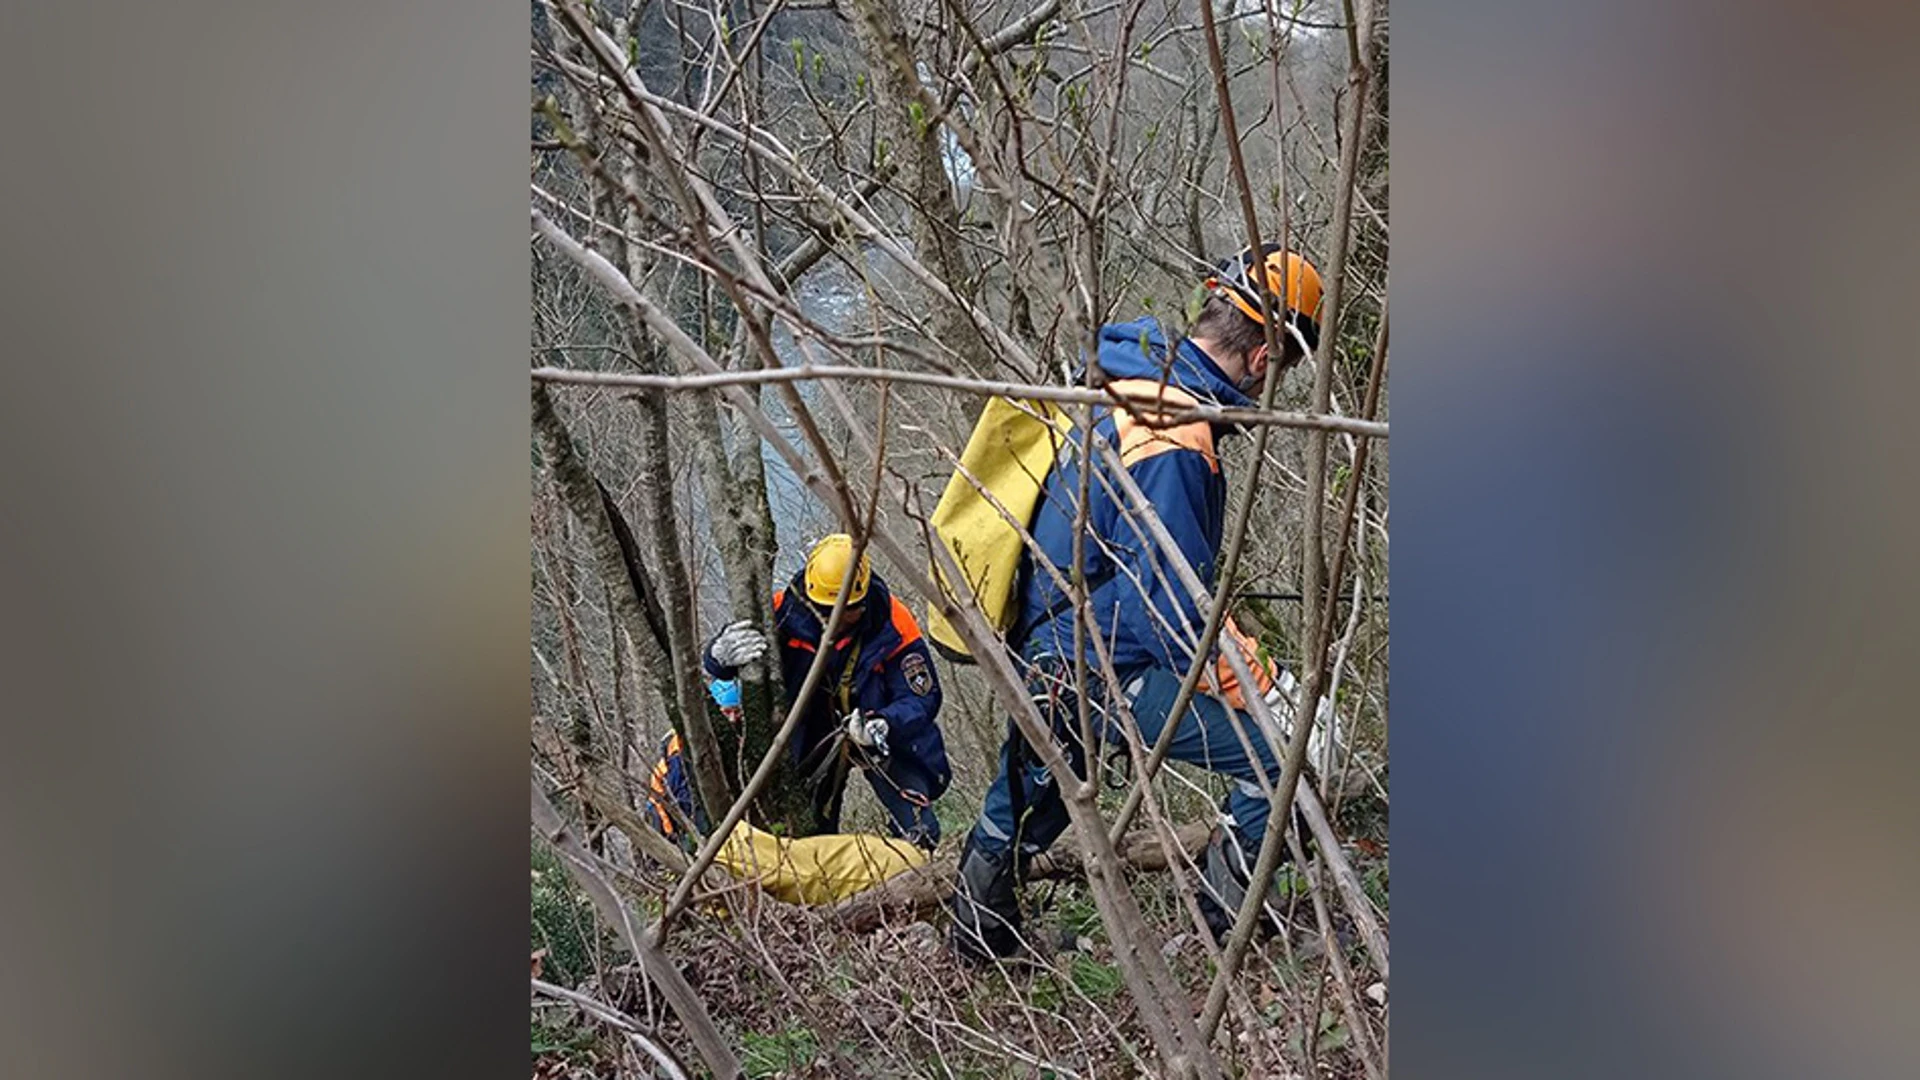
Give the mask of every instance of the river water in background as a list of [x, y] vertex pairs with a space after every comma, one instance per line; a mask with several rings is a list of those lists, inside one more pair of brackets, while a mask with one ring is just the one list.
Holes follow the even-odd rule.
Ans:
[[[796, 287], [793, 295], [802, 313], [831, 334], [849, 336], [871, 331], [867, 288], [920, 290], [892, 258], [872, 248], [863, 248], [865, 281], [841, 261], [829, 256], [808, 272]], [[840, 531], [839, 521], [802, 483], [778, 452], [763, 444], [762, 451], [777, 546], [773, 567], [774, 581], [783, 582], [798, 570], [811, 543], [824, 533]], [[942, 128], [942, 160], [959, 207], [966, 213], [976, 177], [974, 164], [950, 130]], [[805, 455], [813, 456], [777, 389], [763, 387], [759, 396], [765, 410], [785, 437]], [[794, 366], [808, 362], [790, 326], [775, 319], [772, 346], [782, 366]], [[819, 417], [832, 412], [817, 382], [795, 383], [803, 403]], [[835, 359], [814, 343], [811, 358], [816, 363], [833, 363]]]
[[[774, 581], [783, 582], [798, 570], [810, 545], [822, 534], [841, 530], [838, 521], [813, 493], [807, 490], [785, 460], [771, 446], [761, 444], [777, 546], [773, 569]], [[829, 257], [803, 277], [793, 293], [801, 312], [827, 331], [841, 336], [859, 333], [868, 315], [867, 289], [844, 264]], [[813, 455], [777, 388], [761, 388], [759, 399], [784, 437], [810, 459]], [[790, 327], [776, 319], [773, 335], [774, 352], [783, 366], [797, 366], [808, 361]], [[807, 408], [822, 417], [832, 410], [817, 382], [805, 381], [794, 385]], [[869, 271], [878, 276], [895, 268], [884, 255], [869, 258]], [[814, 363], [836, 362], [815, 342], [808, 346]]]

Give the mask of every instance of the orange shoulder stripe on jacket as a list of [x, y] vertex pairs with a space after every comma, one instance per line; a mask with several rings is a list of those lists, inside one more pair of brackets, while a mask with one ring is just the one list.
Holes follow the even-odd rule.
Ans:
[[890, 655], [895, 655], [921, 638], [923, 633], [908, 607], [897, 597], [891, 597], [891, 618], [893, 627], [902, 639]]
[[1151, 428], [1123, 414], [1115, 419], [1120, 436], [1120, 452], [1123, 465], [1129, 467], [1160, 454], [1176, 450], [1193, 450], [1203, 455], [1211, 472], [1219, 472], [1210, 423], [1203, 421], [1162, 429]]
[[[1150, 426], [1124, 410], [1116, 410], [1114, 416], [1115, 428], [1119, 436], [1122, 464], [1129, 467], [1162, 453], [1183, 449], [1198, 451], [1205, 457], [1211, 472], [1219, 472], [1211, 423], [1198, 421], [1165, 428]], [[1171, 408], [1191, 408], [1198, 401], [1184, 389], [1146, 379], [1128, 379], [1111, 382], [1108, 387], [1118, 392], [1134, 396], [1156, 398]]]
[[667, 788], [667, 778], [669, 770], [669, 757], [678, 750], [677, 745], [670, 745], [668, 752], [653, 768], [650, 781], [652, 807], [664, 834], [671, 835], [673, 829], [668, 807], [670, 800]]

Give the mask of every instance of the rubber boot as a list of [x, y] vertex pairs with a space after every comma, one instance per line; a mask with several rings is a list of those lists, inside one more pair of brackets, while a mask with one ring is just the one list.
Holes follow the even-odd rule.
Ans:
[[992, 854], [977, 846], [973, 834], [969, 833], [959, 864], [959, 879], [949, 905], [953, 919], [952, 940], [954, 949], [967, 958], [981, 961], [1013, 956], [1018, 950], [1020, 918], [1016, 897], [1011, 852], [1001, 855]]
[[[1209, 837], [1202, 862], [1200, 879], [1196, 892], [1198, 906], [1216, 943], [1223, 944], [1230, 934], [1234, 920], [1246, 897], [1250, 873], [1244, 846], [1222, 828], [1215, 828]], [[1268, 917], [1258, 920], [1256, 935], [1263, 937], [1284, 921], [1284, 913], [1275, 904], [1274, 892], [1270, 887], [1263, 905]]]
[[1245, 898], [1246, 888], [1244, 871], [1235, 865], [1241, 861], [1228, 851], [1223, 829], [1215, 828], [1209, 836], [1201, 865], [1200, 881], [1196, 890], [1197, 904], [1216, 944], [1224, 942], [1230, 933], [1235, 915]]

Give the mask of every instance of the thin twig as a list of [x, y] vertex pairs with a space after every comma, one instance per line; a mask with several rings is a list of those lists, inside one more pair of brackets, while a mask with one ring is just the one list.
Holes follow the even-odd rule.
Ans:
[[533, 824], [561, 856], [570, 873], [591, 898], [601, 917], [619, 933], [649, 981], [659, 988], [687, 1030], [702, 1058], [718, 1077], [732, 1078], [742, 1075], [741, 1066], [721, 1036], [695, 991], [671, 961], [648, 939], [644, 917], [620, 900], [600, 869], [599, 860], [588, 851], [542, 790], [537, 778], [531, 782], [531, 814]]
[[530, 369], [531, 378], [540, 382], [591, 386], [679, 390], [831, 379], [906, 383], [947, 388], [982, 396], [999, 396], [1084, 404], [1116, 405], [1136, 414], [1149, 426], [1165, 427], [1198, 421], [1320, 429], [1370, 438], [1389, 438], [1389, 424], [1338, 416], [1235, 408], [1205, 404], [1178, 409], [1152, 397], [1125, 395], [1111, 391], [970, 378], [877, 368], [804, 364], [799, 366], [679, 376], [583, 371], [544, 367]]
[[533, 989], [570, 1004], [624, 1033], [664, 1071], [668, 1080], [687, 1080], [687, 1074], [676, 1059], [665, 1049], [648, 1036], [638, 1021], [622, 1012], [582, 994], [534, 977], [530, 982]]

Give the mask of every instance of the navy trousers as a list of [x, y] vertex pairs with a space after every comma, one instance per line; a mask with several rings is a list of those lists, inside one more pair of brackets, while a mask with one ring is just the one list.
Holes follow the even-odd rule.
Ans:
[[[1281, 770], [1269, 745], [1249, 713], [1237, 715], [1245, 740], [1234, 732], [1234, 714], [1221, 700], [1197, 693], [1179, 718], [1168, 756], [1233, 778], [1234, 784], [1221, 805], [1235, 839], [1256, 851], [1268, 824], [1272, 804], [1263, 789], [1278, 782]], [[971, 835], [976, 846], [996, 855], [1004, 854], [1017, 840], [1023, 859], [1048, 849], [1070, 823], [1057, 783], [1016, 732], [1011, 732], [1000, 753], [1000, 766]], [[1085, 776], [1085, 749], [1081, 744], [1077, 704], [1073, 700], [1067, 668], [1051, 658], [1029, 665], [1028, 687], [1079, 776]], [[1155, 668], [1124, 677], [1120, 695], [1128, 704], [1144, 745], [1153, 746], [1164, 729], [1181, 681], [1178, 673]], [[1103, 690], [1089, 696], [1095, 736], [1111, 744], [1124, 744], [1119, 711], [1106, 705]]]

